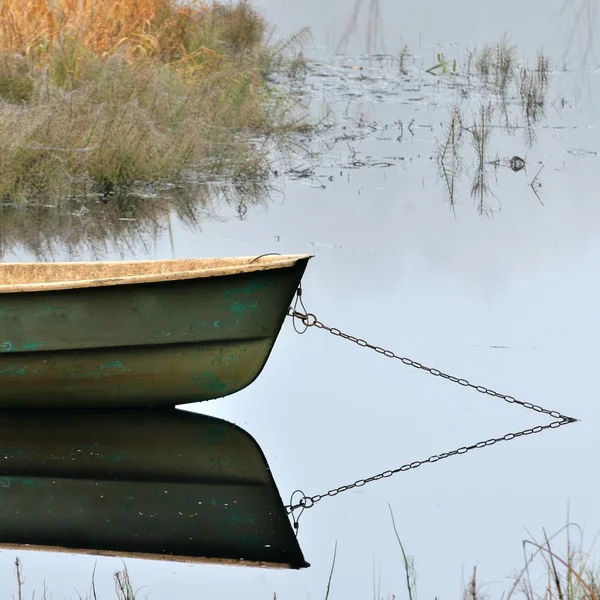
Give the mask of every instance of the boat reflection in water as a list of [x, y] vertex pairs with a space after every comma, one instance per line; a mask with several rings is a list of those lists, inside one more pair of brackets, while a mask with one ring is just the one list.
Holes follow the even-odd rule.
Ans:
[[161, 409], [2, 410], [0, 419], [0, 548], [57, 551], [190, 562], [210, 562], [299, 569], [307, 566], [263, 453], [249, 433], [224, 420], [179, 410]]

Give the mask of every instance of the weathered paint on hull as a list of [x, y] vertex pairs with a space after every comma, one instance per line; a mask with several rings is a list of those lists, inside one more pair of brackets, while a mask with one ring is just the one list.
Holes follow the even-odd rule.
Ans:
[[148, 347], [115, 348], [54, 353], [32, 353], [26, 357], [22, 354], [4, 355], [0, 363], [0, 406], [23, 407], [148, 407], [163, 407], [206, 400], [231, 394], [247, 386], [255, 377], [265, 362], [272, 346], [272, 340], [268, 338], [226, 343], [222, 342], [177, 344]]
[[100, 410], [88, 409], [73, 411], [55, 409], [44, 411], [0, 411], [0, 458], [0, 547], [19, 547], [27, 543], [29, 548], [196, 562], [214, 562], [295, 568], [307, 566], [260, 447], [244, 430], [223, 420], [173, 409], [137, 410]]
[[229, 395], [246, 387], [258, 376], [267, 361], [307, 264], [307, 259], [300, 259], [291, 267], [216, 277], [116, 286], [3, 294], [0, 309], [0, 408], [40, 407], [156, 407], [208, 400]]

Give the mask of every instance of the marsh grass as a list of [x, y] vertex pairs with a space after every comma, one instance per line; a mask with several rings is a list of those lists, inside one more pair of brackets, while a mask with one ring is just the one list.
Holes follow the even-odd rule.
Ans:
[[[468, 53], [465, 67], [454, 85], [461, 93], [461, 102], [453, 107], [442, 139], [438, 140], [437, 159], [440, 177], [443, 181], [450, 207], [454, 210], [458, 197], [457, 184], [460, 174], [466, 171], [472, 172], [470, 193], [475, 200], [479, 214], [490, 216], [493, 212], [485, 200], [492, 194], [489, 181], [491, 165], [497, 170], [501, 167], [510, 167], [515, 173], [522, 169], [513, 168], [515, 156], [511, 159], [490, 156], [492, 132], [501, 131], [512, 136], [522, 128], [525, 148], [531, 148], [535, 142], [541, 121], [545, 117], [549, 86], [550, 63], [548, 57], [540, 50], [537, 54], [535, 66], [531, 67], [519, 63], [516, 46], [508, 44], [505, 38], [498, 43], [485, 46], [480, 52], [473, 51]], [[480, 105], [472, 120], [467, 121], [462, 115], [465, 111], [462, 106], [463, 101], [468, 101], [471, 95], [478, 97]], [[468, 134], [469, 146], [473, 151], [473, 168], [465, 168], [466, 161], [460, 154], [465, 148], [460, 144], [463, 132]], [[537, 176], [529, 185], [537, 199], [541, 202], [539, 191], [541, 184]]]
[[[583, 549], [583, 533], [580, 527], [571, 522], [549, 537], [544, 529], [541, 541], [531, 536], [522, 542], [524, 565], [509, 576], [512, 581], [508, 588], [496, 597], [504, 600], [513, 600], [520, 597], [526, 600], [600, 600], [600, 566], [592, 552], [596, 539], [588, 550]], [[416, 600], [417, 595], [415, 559], [407, 554], [399, 533], [392, 508], [388, 503], [393, 532], [400, 549], [402, 557], [401, 576], [408, 600]], [[463, 583], [462, 600], [490, 600], [496, 596], [486, 591], [475, 566], [467, 581]], [[116, 600], [135, 600], [139, 593], [133, 586], [127, 568], [123, 564], [123, 569], [113, 573]], [[25, 582], [20, 558], [15, 559], [15, 571], [18, 600], [25, 599]], [[337, 553], [336, 541], [331, 565], [323, 597], [328, 600], [332, 592]], [[78, 594], [80, 600], [98, 600], [93, 567], [90, 590], [85, 597]], [[557, 549], [557, 538], [562, 535], [566, 538], [563, 552]], [[383, 598], [380, 590], [374, 586], [374, 600]], [[44, 600], [49, 597], [45, 584], [40, 598]], [[390, 592], [386, 598], [393, 600], [400, 597]], [[574, 538], [574, 533], [580, 537], [577, 544]], [[277, 600], [277, 594], [273, 593], [273, 600]], [[448, 594], [443, 591], [441, 597]]]
[[[529, 534], [530, 538], [522, 542], [525, 564], [511, 575], [512, 584], [497, 597], [506, 600], [513, 600], [520, 597], [526, 600], [600, 600], [600, 564], [596, 562], [592, 553], [593, 546], [586, 552], [583, 548], [583, 533], [577, 525], [568, 524], [549, 537], [543, 529], [543, 539], [539, 541]], [[415, 571], [413, 558], [407, 556], [398, 532], [391, 507], [389, 507], [393, 531], [400, 548], [403, 559], [403, 566], [406, 594], [409, 600], [416, 598]], [[462, 596], [463, 600], [488, 600], [496, 596], [486, 589], [475, 566], [468, 579], [463, 585]], [[557, 548], [557, 539], [561, 534], [566, 538], [566, 549], [561, 553]], [[579, 544], [574, 543], [573, 532], [579, 533]], [[389, 598], [400, 597], [390, 593]], [[377, 594], [375, 598], [380, 598], [382, 594]], [[443, 591], [441, 597], [447, 594]]]
[[[600, 562], [597, 562], [592, 551], [598, 536], [587, 551], [583, 549], [583, 532], [577, 524], [568, 523], [550, 537], [543, 528], [543, 537], [541, 541], [536, 540], [528, 531], [530, 538], [522, 542], [524, 565], [511, 574], [512, 584], [498, 596], [502, 600], [512, 600], [519, 597], [529, 600], [600, 600]], [[394, 536], [398, 543], [402, 556], [401, 578], [404, 582], [408, 599], [413, 600], [417, 597], [416, 574], [413, 557], [407, 555], [399, 534], [391, 506], [388, 504]], [[497, 596], [484, 591], [484, 585], [478, 577], [476, 566], [463, 586], [462, 595], [463, 600], [488, 600]], [[561, 553], [557, 548], [557, 539], [562, 534], [566, 539], [566, 549]], [[329, 576], [325, 599], [329, 594], [335, 564], [335, 553]], [[378, 600], [383, 599], [380, 589], [374, 584], [373, 599]], [[579, 544], [574, 544], [573, 531], [579, 534]], [[391, 592], [386, 598], [390, 600], [395, 600], [398, 596]]]
[[416, 572], [414, 566], [414, 562], [413, 558], [407, 555], [398, 532], [395, 521], [392, 509], [390, 504], [388, 504], [390, 515], [395, 536], [400, 548], [402, 554], [404, 571], [406, 584], [406, 588], [409, 600], [413, 600], [416, 596]]
[[486, 78], [490, 76], [492, 72], [493, 66], [493, 59], [494, 53], [491, 46], [486, 46], [476, 57], [474, 63], [475, 68], [476, 72], [479, 77]]
[[[288, 101], [265, 84], [270, 71], [280, 67], [307, 32], [275, 45], [267, 45], [267, 22], [244, 0], [235, 5], [193, 3], [184, 6], [165, 0], [0, 0], [0, 171], [0, 198], [14, 202], [43, 199], [62, 200], [91, 190], [107, 193], [136, 184], [179, 180], [187, 169], [201, 167], [205, 172], [240, 172], [250, 165], [256, 174], [256, 150], [248, 141], [251, 136], [273, 137], [306, 126], [306, 121]], [[260, 157], [263, 174], [266, 170], [266, 153]]]
[[449, 73], [456, 74], [456, 60], [450, 60], [444, 57], [443, 53], [437, 53], [437, 62], [432, 66], [425, 71], [428, 73], [434, 75], [438, 75], [440, 74], [445, 75]]
[[495, 51], [494, 78], [494, 88], [498, 97], [498, 105], [504, 120], [504, 124], [507, 131], [511, 132], [509, 113], [508, 99], [511, 82], [514, 81], [517, 64], [517, 54], [516, 47], [507, 45], [504, 40], [496, 45]]
[[469, 72], [473, 63], [476, 75], [483, 79], [485, 83], [492, 86], [500, 94], [504, 94], [508, 89], [509, 85], [514, 78], [515, 71], [517, 63], [517, 51], [516, 46], [508, 44], [504, 38], [499, 42], [491, 45], [487, 45], [478, 53], [472, 53], [467, 63], [467, 69]]
[[504, 37], [500, 42], [486, 46], [479, 52], [469, 52], [466, 69], [467, 81], [470, 87], [473, 74], [479, 78], [484, 88], [493, 93], [493, 99], [503, 117], [503, 124], [507, 132], [512, 133], [519, 127], [518, 123], [511, 123], [509, 118], [510, 104], [515, 101], [520, 105], [524, 126], [526, 143], [530, 148], [535, 139], [535, 128], [544, 116], [549, 84], [549, 73], [550, 65], [548, 57], [542, 51], [538, 51], [536, 65], [532, 67], [519, 65], [517, 47], [509, 44]]
[[404, 45], [398, 56], [399, 70], [400, 75], [408, 75], [407, 65], [409, 58], [410, 60], [411, 55], [410, 51], [407, 45]]
[[488, 182], [488, 154], [491, 136], [491, 127], [493, 116], [493, 108], [491, 104], [480, 106], [478, 117], [474, 121], [472, 126], [469, 130], [475, 154], [475, 173], [473, 177], [471, 188], [471, 194], [476, 202], [479, 216], [490, 212], [486, 203], [486, 198], [490, 192], [490, 188]]
[[[530, 600], [600, 600], [600, 565], [595, 562], [591, 550], [583, 551], [583, 533], [577, 525], [568, 524], [550, 537], [543, 530], [543, 539], [539, 541], [533, 538], [523, 542], [524, 566], [514, 575], [514, 581], [506, 596], [506, 600], [510, 600], [519, 594]], [[566, 536], [566, 553], [561, 553], [554, 548], [555, 538], [562, 534]], [[540, 591], [535, 583], [536, 580], [532, 574], [535, 566], [541, 567], [543, 587]], [[579, 545], [574, 544], [572, 534], [573, 529], [580, 535]], [[529, 556], [526, 550], [530, 550]]]
[[463, 600], [487, 600], [488, 596], [483, 593], [481, 584], [477, 581], [477, 569], [475, 566], [469, 579], [467, 584], [463, 588], [463, 592], [462, 596]]
[[519, 87], [519, 93], [521, 105], [525, 121], [525, 131], [527, 144], [530, 148], [535, 142], [538, 122], [545, 116], [546, 108], [546, 99], [548, 87], [548, 81], [549, 61], [540, 51], [537, 58], [537, 67], [533, 71], [525, 68], [521, 69]]
[[449, 203], [454, 211], [457, 194], [456, 188], [462, 167], [461, 148], [465, 129], [463, 124], [464, 120], [460, 107], [456, 104], [452, 110], [450, 119], [444, 134], [443, 142], [438, 146], [437, 161], [445, 186]]
[[136, 600], [136, 593], [134, 589], [127, 570], [125, 566], [122, 571], [115, 571], [114, 576], [115, 588], [117, 600]]
[[[114, 571], [113, 577], [115, 590], [116, 600], [136, 600], [139, 590], [135, 590], [131, 581], [127, 568], [123, 564], [123, 569], [119, 571]], [[24, 600], [25, 596], [25, 580], [23, 576], [23, 566], [18, 556], [15, 560], [15, 574], [17, 590], [16, 600]], [[83, 597], [80, 592], [76, 592], [79, 600], [98, 600], [98, 595], [96, 589], [95, 575], [96, 567], [94, 567], [91, 578], [90, 591]], [[42, 593], [39, 597], [42, 600], [47, 600], [50, 596], [44, 582], [44, 586]], [[33, 592], [31, 598], [36, 599], [36, 593]]]
[[458, 185], [460, 176], [464, 171], [462, 152], [464, 136], [466, 135], [472, 149], [474, 157], [473, 175], [471, 181], [471, 196], [475, 201], [479, 215], [490, 215], [491, 211], [486, 201], [488, 196], [491, 192], [489, 184], [489, 174], [490, 166], [500, 165], [500, 160], [490, 161], [489, 152], [493, 126], [494, 108], [492, 104], [480, 105], [478, 113], [471, 125], [466, 125], [466, 120], [459, 106], [454, 106], [441, 143], [438, 143], [437, 161], [450, 206], [454, 211], [458, 198]]
[[[573, 524], [568, 524], [549, 538], [544, 529], [542, 542], [532, 537], [522, 542], [524, 557], [524, 566], [514, 572], [511, 576], [512, 582], [508, 588], [497, 596], [488, 591], [478, 575], [477, 567], [474, 567], [467, 581], [463, 583], [462, 600], [490, 600], [495, 597], [505, 600], [513, 600], [520, 597], [526, 600], [600, 600], [600, 564], [595, 562], [591, 551], [583, 551], [583, 535], [581, 529]], [[417, 599], [416, 574], [413, 557], [407, 555], [396, 525], [392, 508], [388, 504], [394, 535], [401, 551], [402, 559], [401, 575], [408, 600]], [[566, 535], [566, 552], [560, 553], [556, 548], [556, 538], [562, 534]], [[326, 589], [325, 600], [329, 597], [335, 562], [335, 553]], [[380, 600], [384, 598], [379, 587], [374, 584], [373, 600]], [[576, 530], [580, 535], [580, 541], [578, 545], [573, 544], [572, 530]], [[385, 598], [392, 600], [402, 597], [390, 592]], [[441, 595], [435, 598], [448, 596], [448, 590], [443, 590]]]
[[517, 60], [517, 54], [516, 47], [507, 45], [504, 41], [496, 45], [495, 53], [496, 54], [494, 74], [495, 78], [495, 87], [500, 95], [505, 97], [510, 83], [514, 76]]

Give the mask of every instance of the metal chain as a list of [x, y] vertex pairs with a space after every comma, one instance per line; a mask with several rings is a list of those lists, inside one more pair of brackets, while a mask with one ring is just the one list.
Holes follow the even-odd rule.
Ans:
[[[395, 474], [404, 472], [460, 454], [465, 454], [471, 450], [487, 447], [503, 441], [509, 441], [524, 436], [539, 433], [548, 429], [555, 429], [567, 424], [577, 422], [577, 419], [564, 415], [556, 410], [550, 410], [529, 402], [522, 401], [480, 385], [476, 385], [463, 378], [459, 378], [443, 372], [435, 368], [428, 367], [412, 359], [400, 356], [389, 350], [370, 344], [365, 340], [348, 334], [335, 327], [330, 327], [319, 321], [315, 315], [306, 311], [302, 299], [302, 291], [299, 287], [294, 306], [289, 308], [288, 314], [293, 320], [295, 330], [299, 333], [305, 333], [309, 328], [314, 327], [327, 331], [333, 335], [352, 342], [361, 347], [367, 348], [389, 358], [400, 360], [403, 364], [429, 373], [465, 387], [469, 387], [483, 394], [501, 399], [508, 403], [520, 405], [524, 408], [548, 415], [556, 420], [548, 424], [538, 426], [513, 433], [509, 433], [497, 438], [493, 438], [447, 452], [431, 456], [426, 459], [405, 464], [398, 468], [384, 471], [376, 475], [334, 488], [325, 493], [307, 497], [300, 489], [295, 491], [289, 504], [285, 507], [289, 515], [300, 509], [304, 510], [312, 507], [323, 498], [336, 496], [340, 493], [363, 486], [374, 481], [390, 477]], [[292, 498], [297, 494], [301, 494], [301, 499], [294, 503]], [[300, 330], [296, 325], [296, 320], [300, 321], [305, 329]], [[294, 528], [298, 529], [299, 514], [294, 520]]]

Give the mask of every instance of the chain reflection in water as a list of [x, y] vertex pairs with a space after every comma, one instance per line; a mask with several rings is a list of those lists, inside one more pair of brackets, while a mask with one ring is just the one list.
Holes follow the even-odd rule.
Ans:
[[[312, 327], [324, 330], [333, 335], [349, 341], [361, 347], [368, 348], [388, 358], [397, 359], [405, 365], [421, 370], [464, 387], [469, 387], [481, 394], [500, 399], [510, 404], [519, 405], [528, 410], [547, 415], [554, 419], [550, 423], [529, 428], [516, 432], [510, 432], [498, 437], [485, 440], [428, 457], [428, 458], [407, 463], [397, 468], [387, 470], [372, 476], [357, 480], [352, 483], [333, 488], [322, 494], [308, 496], [298, 489], [294, 492], [286, 509], [293, 518], [294, 528], [298, 530], [298, 519], [304, 510], [312, 507], [323, 498], [336, 496], [340, 493], [354, 489], [379, 480], [454, 456], [465, 454], [470, 451], [488, 447], [500, 442], [505, 442], [577, 422], [577, 419], [526, 401], [522, 401], [484, 386], [474, 384], [464, 378], [460, 378], [446, 373], [436, 368], [432, 368], [406, 357], [398, 355], [392, 351], [372, 344], [361, 338], [345, 333], [338, 328], [325, 325], [312, 313], [306, 311], [302, 298], [302, 289], [299, 287], [293, 307], [289, 307], [288, 314], [294, 322], [298, 319], [304, 328], [299, 330], [294, 323], [297, 332], [302, 334]], [[300, 494], [300, 499], [295, 502], [293, 497]], [[293, 514], [300, 509], [300, 515]]]

